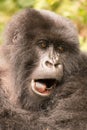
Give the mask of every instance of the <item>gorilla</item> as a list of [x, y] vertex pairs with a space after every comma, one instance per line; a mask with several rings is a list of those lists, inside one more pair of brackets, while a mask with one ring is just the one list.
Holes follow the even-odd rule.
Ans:
[[4, 44], [0, 48], [0, 130], [87, 130], [87, 54], [86, 54], [80, 50], [79, 45], [78, 34], [76, 28], [70, 20], [54, 13], [49, 11], [43, 10], [27, 9], [23, 9], [25, 10], [21, 11], [10, 20], [9, 24], [8, 24], [4, 34]]

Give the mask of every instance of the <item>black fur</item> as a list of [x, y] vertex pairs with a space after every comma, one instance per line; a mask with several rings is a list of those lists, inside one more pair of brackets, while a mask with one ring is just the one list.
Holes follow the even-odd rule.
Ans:
[[[15, 16], [13, 18], [8, 25], [5, 34], [5, 43], [1, 46], [0, 51], [1, 55], [0, 56], [0, 130], [87, 130], [87, 58], [86, 54], [83, 54], [79, 49], [79, 41], [77, 32], [71, 21], [67, 19], [48, 11], [39, 11], [32, 9], [26, 9], [21, 12]], [[39, 74], [37, 73], [40, 71], [44, 72], [38, 67], [42, 59], [43, 62], [43, 56], [47, 56], [46, 54], [50, 53], [50, 50], [42, 50], [36, 42], [40, 39], [47, 39], [49, 43], [49, 46], [53, 46], [54, 50], [53, 55], [60, 54], [58, 58], [59, 58], [59, 63], [63, 64], [63, 75], [61, 79], [57, 84], [53, 93], [49, 97], [45, 98], [40, 97], [31, 92], [29, 87], [32, 77]], [[61, 45], [64, 47], [64, 52], [59, 52], [57, 47]]]

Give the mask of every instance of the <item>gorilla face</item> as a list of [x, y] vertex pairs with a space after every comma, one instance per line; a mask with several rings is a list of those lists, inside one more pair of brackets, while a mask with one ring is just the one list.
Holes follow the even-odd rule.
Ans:
[[27, 109], [33, 104], [41, 103], [42, 101], [43, 100], [49, 98], [59, 87], [61, 83], [62, 85], [65, 79], [76, 71], [78, 67], [78, 61], [79, 53], [77, 33], [75, 29], [75, 28], [70, 21], [49, 11], [36, 11], [32, 9], [28, 10], [26, 10], [20, 13], [12, 19], [12, 20], [8, 26], [6, 33], [6, 46], [8, 46], [9, 50], [8, 56], [8, 60], [11, 65], [12, 72], [15, 80], [14, 81], [14, 85], [18, 91], [19, 97], [23, 107]]
[[[49, 96], [55, 87], [58, 80], [59, 82], [62, 79], [63, 75], [63, 66], [59, 61], [59, 53], [56, 51], [55, 50], [54, 45], [50, 43], [47, 39], [42, 39], [36, 42], [37, 43], [36, 48], [37, 48], [37, 52], [39, 52], [38, 58], [39, 57], [40, 57], [38, 62], [38, 66], [36, 68], [33, 72], [31, 78], [32, 76], [32, 80], [31, 85], [33, 91], [37, 94], [41, 96]], [[62, 47], [58, 49], [60, 49], [61, 52], [63, 48]]]
[[[65, 67], [67, 66], [63, 65], [67, 63], [64, 62], [68, 62], [69, 62], [69, 60], [68, 55], [72, 55], [72, 56], [72, 57], [75, 58], [74, 62], [75, 60], [76, 62], [76, 57], [73, 57], [73, 56], [73, 54], [69, 52], [68, 48], [65, 47], [64, 42], [58, 40], [58, 41], [54, 39], [50, 39], [50, 38], [48, 39], [44, 38], [46, 39], [41, 39], [37, 41], [36, 42], [36, 46], [34, 50], [38, 50], [35, 52], [40, 52], [35, 55], [39, 54], [38, 55], [38, 62], [37, 66], [33, 72], [32, 71], [31, 77], [32, 81], [31, 79], [31, 87], [34, 93], [43, 97], [44, 95], [44, 97], [48, 96], [53, 93], [54, 90], [55, 92], [55, 87], [57, 87], [59, 86], [57, 85], [61, 83], [64, 76], [65, 70], [67, 71], [68, 67], [68, 66], [71, 67], [69, 71], [72, 71], [73, 67], [72, 69], [73, 61], [72, 61], [72, 65], [71, 65], [69, 65], [69, 63], [68, 63], [67, 68], [67, 70]], [[69, 74], [70, 73], [72, 72], [66, 72]], [[74, 49], [73, 47], [71, 51]], [[71, 61], [70, 62], [70, 64], [71, 64]]]

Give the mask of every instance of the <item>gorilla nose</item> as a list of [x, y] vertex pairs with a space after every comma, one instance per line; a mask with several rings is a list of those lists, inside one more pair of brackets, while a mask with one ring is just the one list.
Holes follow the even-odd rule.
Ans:
[[53, 61], [52, 60], [48, 60], [46, 61], [45, 62], [45, 66], [49, 68], [53, 68], [53, 67], [57, 68], [59, 64], [57, 60]]

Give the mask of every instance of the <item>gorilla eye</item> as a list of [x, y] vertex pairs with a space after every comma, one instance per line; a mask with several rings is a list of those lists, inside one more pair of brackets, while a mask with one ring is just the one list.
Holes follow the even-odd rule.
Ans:
[[38, 42], [39, 47], [43, 49], [46, 49], [48, 46], [48, 42], [46, 40], [42, 40]]
[[41, 42], [41, 47], [44, 48], [48, 47], [47, 46], [47, 44], [43, 42], [42, 44]]
[[58, 48], [59, 52], [63, 53], [62, 52], [64, 51], [64, 47], [63, 46], [59, 46]]

